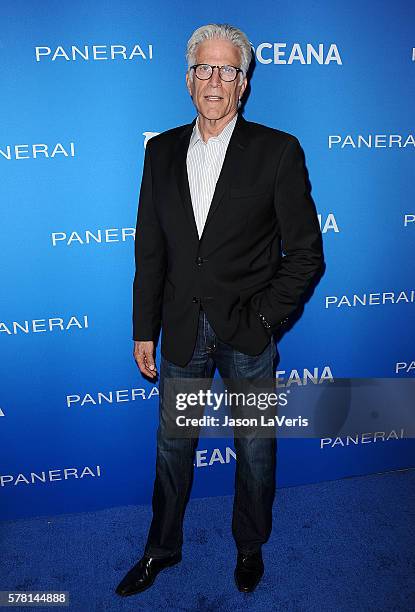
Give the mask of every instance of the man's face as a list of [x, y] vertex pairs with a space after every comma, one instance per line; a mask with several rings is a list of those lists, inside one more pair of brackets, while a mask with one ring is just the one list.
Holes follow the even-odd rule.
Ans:
[[[247, 84], [246, 78], [239, 85], [240, 72], [233, 82], [222, 81], [218, 73], [218, 69], [214, 69], [211, 77], [207, 80], [199, 80], [193, 72], [193, 82], [189, 77], [189, 72], [186, 73], [186, 82], [188, 90], [200, 115], [208, 119], [215, 120], [234, 115], [237, 108], [239, 98], [242, 96]], [[214, 39], [204, 41], [198, 45], [195, 64], [230, 65], [240, 68], [240, 50], [228, 40]]]

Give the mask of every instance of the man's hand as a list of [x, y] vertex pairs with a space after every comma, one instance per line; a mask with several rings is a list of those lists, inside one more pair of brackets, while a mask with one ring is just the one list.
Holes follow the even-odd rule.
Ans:
[[136, 362], [142, 374], [153, 378], [157, 375], [157, 371], [155, 362], [154, 357], [154, 341], [134, 341], [134, 350], [133, 355]]

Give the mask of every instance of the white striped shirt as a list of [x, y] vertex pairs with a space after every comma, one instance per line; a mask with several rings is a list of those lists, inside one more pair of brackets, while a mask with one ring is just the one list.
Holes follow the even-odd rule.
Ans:
[[210, 137], [206, 144], [203, 140], [198, 127], [199, 117], [197, 117], [190, 140], [187, 155], [187, 170], [192, 204], [198, 232], [200, 239], [211, 203], [218, 178], [220, 174], [228, 145], [235, 126], [238, 115], [237, 113], [232, 120], [226, 125], [220, 134], [214, 137]]

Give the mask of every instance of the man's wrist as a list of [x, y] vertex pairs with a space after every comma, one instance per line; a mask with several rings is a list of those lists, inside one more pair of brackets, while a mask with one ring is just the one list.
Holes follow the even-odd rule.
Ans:
[[[271, 336], [273, 333], [272, 327], [268, 320], [266, 318], [261, 312], [257, 311], [256, 310], [257, 315], [261, 322], [263, 326], [267, 331]], [[288, 321], [290, 317], [286, 317], [279, 323], [279, 327], [283, 327]]]
[[271, 326], [265, 317], [261, 312], [257, 312], [257, 314], [263, 326], [270, 334], [272, 333]]
[[265, 328], [270, 329], [271, 327], [270, 325], [263, 314], [259, 312], [258, 311], [258, 315]]

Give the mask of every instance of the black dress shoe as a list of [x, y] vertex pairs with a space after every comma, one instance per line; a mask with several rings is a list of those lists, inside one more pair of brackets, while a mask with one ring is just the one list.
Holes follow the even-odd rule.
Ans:
[[260, 580], [264, 572], [264, 567], [261, 550], [260, 552], [249, 554], [238, 553], [237, 562], [234, 575], [236, 584], [239, 591], [248, 593], [254, 591]]
[[154, 582], [156, 577], [159, 572], [167, 567], [173, 566], [181, 561], [182, 557], [180, 552], [175, 555], [159, 559], [151, 557], [145, 555], [132, 567], [119, 584], [116, 589], [116, 593], [121, 596], [129, 596], [143, 591], [150, 587]]

